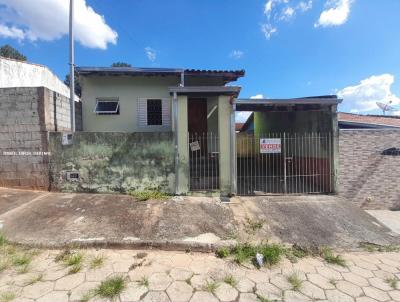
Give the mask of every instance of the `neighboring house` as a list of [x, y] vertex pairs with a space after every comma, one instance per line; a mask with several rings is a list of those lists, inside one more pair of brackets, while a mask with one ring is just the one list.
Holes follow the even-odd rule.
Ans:
[[386, 115], [364, 115], [348, 113], [340, 112], [338, 116], [339, 129], [391, 129], [400, 128], [400, 116]]
[[[49, 169], [48, 138], [48, 131], [71, 131], [69, 88], [55, 75], [46, 67], [41, 65], [0, 57], [0, 186], [7, 186], [43, 189], [47, 190], [50, 186], [48, 173]], [[80, 103], [77, 97], [75, 104], [77, 120], [76, 128], [81, 130], [80, 117]]]

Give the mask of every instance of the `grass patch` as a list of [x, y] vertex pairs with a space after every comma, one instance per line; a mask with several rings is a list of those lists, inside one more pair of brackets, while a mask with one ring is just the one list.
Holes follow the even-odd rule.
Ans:
[[25, 253], [20, 253], [22, 254], [17, 254], [12, 257], [12, 264], [15, 266], [26, 266], [30, 264], [32, 260], [32, 255]]
[[0, 295], [0, 302], [9, 302], [15, 299], [16, 298], [16, 294], [11, 292], [5, 292]]
[[8, 242], [4, 234], [0, 233], [0, 247], [4, 246], [4, 245], [8, 244]]
[[139, 201], [146, 201], [151, 199], [154, 200], [164, 200], [169, 198], [171, 196], [163, 192], [147, 190], [148, 191], [130, 191], [129, 194], [130, 195], [134, 197]]
[[93, 257], [90, 262], [90, 267], [91, 269], [95, 269], [99, 268], [103, 266], [106, 258], [105, 257], [104, 255], [98, 255], [94, 257]]
[[396, 245], [387, 245], [385, 246], [372, 243], [368, 242], [361, 242], [359, 245], [359, 247], [369, 252], [396, 252], [400, 251], [400, 246]]
[[250, 235], [254, 235], [264, 226], [265, 222], [265, 220], [252, 219], [248, 217], [245, 218], [246, 221], [244, 225], [244, 229], [246, 233]]
[[219, 286], [218, 283], [214, 282], [211, 282], [207, 281], [203, 288], [203, 290], [211, 293], [214, 294], [218, 287]]
[[258, 294], [256, 294], [257, 298], [260, 302], [271, 302], [276, 301], [278, 300], [273, 300], [273, 301], [266, 298]]
[[223, 280], [226, 283], [232, 286], [232, 287], [236, 287], [237, 283], [237, 280], [231, 275], [226, 276]]
[[137, 281], [138, 285], [143, 286], [148, 288], [149, 286], [149, 281], [147, 277], [143, 276], [140, 280]]
[[398, 285], [399, 281], [397, 278], [388, 278], [384, 281], [386, 281], [386, 283], [388, 283], [391, 288], [395, 290], [399, 289]]
[[72, 253], [67, 256], [63, 259], [64, 264], [67, 266], [74, 266], [81, 265], [83, 260], [83, 254], [79, 252], [75, 253]]
[[327, 247], [322, 247], [320, 253], [323, 259], [328, 263], [338, 265], [344, 267], [348, 266], [347, 265], [345, 259], [343, 259], [341, 255], [334, 255], [334, 254], [331, 248]]
[[38, 274], [38, 275], [34, 277], [30, 280], [28, 281], [27, 285], [31, 285], [36, 283], [40, 281], [42, 281], [43, 277], [43, 274]]
[[219, 258], [227, 258], [230, 254], [230, 249], [227, 247], [222, 247], [216, 250], [216, 256]]
[[92, 299], [94, 295], [95, 294], [91, 291], [90, 291], [86, 293], [80, 298], [79, 302], [89, 302], [91, 298]]
[[69, 268], [68, 274], [75, 274], [79, 272], [79, 270], [80, 272], [82, 268], [82, 264], [77, 264], [70, 266], [70, 270]]
[[293, 273], [287, 277], [287, 281], [291, 284], [293, 290], [295, 291], [299, 291], [301, 289], [302, 283], [303, 282], [299, 277], [297, 273]]
[[102, 298], [109, 299], [113, 301], [121, 294], [126, 287], [126, 281], [124, 277], [122, 276], [113, 276], [115, 277], [110, 277], [103, 281], [101, 283], [94, 291], [94, 294]]

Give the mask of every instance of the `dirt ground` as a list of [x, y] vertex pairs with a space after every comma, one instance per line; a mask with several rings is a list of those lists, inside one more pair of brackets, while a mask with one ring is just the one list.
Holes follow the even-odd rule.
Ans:
[[169, 200], [140, 202], [129, 196], [106, 194], [79, 194], [36, 192], [0, 188], [0, 227], [9, 239], [15, 242], [48, 246], [57, 246], [73, 242], [117, 242], [122, 244], [141, 241], [166, 241], [193, 242], [209, 244], [232, 243], [232, 240], [268, 241], [317, 246], [326, 245], [341, 248], [358, 248], [360, 241], [383, 245], [400, 244], [400, 237], [363, 210], [342, 199], [332, 196], [279, 196], [240, 197], [232, 198], [230, 203], [222, 203], [219, 198], [201, 197], [174, 197]]

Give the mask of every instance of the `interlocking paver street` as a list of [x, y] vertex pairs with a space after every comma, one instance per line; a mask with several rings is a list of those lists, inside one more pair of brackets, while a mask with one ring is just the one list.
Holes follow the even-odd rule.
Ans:
[[[377, 253], [361, 252], [346, 253], [342, 255], [346, 261], [347, 267], [328, 264], [321, 258], [311, 257], [300, 259], [295, 264], [286, 259], [273, 267], [259, 269], [236, 264], [230, 260], [217, 258], [210, 254], [160, 251], [108, 250], [80, 250], [84, 256], [79, 272], [72, 274], [64, 263], [56, 260], [61, 251], [51, 250], [40, 251], [26, 270], [22, 272], [12, 266], [3, 270], [0, 274], [0, 293], [2, 301], [31, 302], [48, 302], [109, 301], [98, 295], [92, 294], [101, 282], [111, 277], [121, 276], [125, 283], [124, 289], [116, 297], [115, 301], [124, 302], [146, 301], [161, 302], [216, 302], [233, 301], [244, 302], [267, 301], [326, 301], [343, 302], [400, 301], [400, 252]], [[290, 274], [296, 274], [301, 285], [296, 290], [288, 280]], [[102, 255], [104, 262], [96, 268], [90, 265], [92, 258]], [[4, 297], [15, 298], [11, 300], [3, 299]]]

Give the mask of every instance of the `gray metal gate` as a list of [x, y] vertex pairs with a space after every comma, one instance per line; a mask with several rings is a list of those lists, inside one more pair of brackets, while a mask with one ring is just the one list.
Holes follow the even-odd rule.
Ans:
[[189, 160], [189, 187], [190, 191], [214, 191], [219, 190], [219, 137], [215, 133], [210, 132], [206, 133], [189, 133], [188, 136]]
[[237, 144], [237, 191], [238, 195], [252, 195], [273, 193], [277, 194], [304, 193], [331, 193], [333, 190], [334, 173], [333, 164], [333, 137], [332, 133], [298, 133], [279, 133], [262, 135], [256, 136], [252, 134], [238, 133], [236, 138]]

